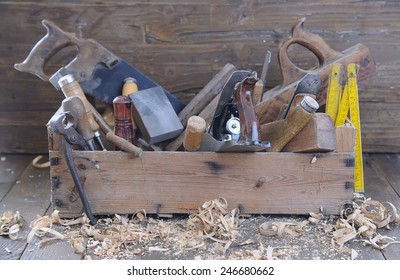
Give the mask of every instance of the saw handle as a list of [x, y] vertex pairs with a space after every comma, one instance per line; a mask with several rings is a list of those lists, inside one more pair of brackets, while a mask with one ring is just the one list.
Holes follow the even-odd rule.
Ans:
[[64, 67], [69, 73], [74, 75], [75, 79], [79, 82], [86, 80], [91, 77], [96, 65], [99, 63], [103, 63], [108, 66], [113, 64], [119, 59], [114, 55], [94, 40], [78, 38], [75, 33], [70, 33], [64, 31], [52, 22], [48, 20], [43, 20], [42, 25], [46, 28], [47, 32], [45, 36], [39, 41], [35, 45], [27, 57], [22, 63], [18, 63], [14, 65], [14, 68], [22, 72], [27, 72], [35, 75], [45, 81], [49, 81], [51, 75], [48, 75], [43, 71], [46, 64], [52, 57], [63, 49], [71, 46], [75, 46], [78, 52], [77, 56], [67, 65]]
[[43, 20], [42, 25], [46, 28], [47, 32], [45, 36], [35, 45], [27, 57], [22, 63], [18, 63], [14, 65], [15, 69], [16, 69], [22, 72], [28, 72], [34, 74], [44, 81], [49, 81], [49, 76], [44, 73], [44, 67], [50, 58], [60, 51], [64, 48], [73, 45], [76, 38], [75, 34], [69, 33], [63, 31], [53, 23], [51, 21]]
[[289, 40], [285, 41], [279, 49], [278, 56], [282, 75], [283, 79], [283, 86], [288, 85], [300, 79], [308, 73], [310, 73], [313, 71], [308, 71], [300, 68], [293, 63], [290, 59], [288, 55], [288, 48], [294, 44], [298, 44], [306, 48], [312, 52], [318, 59], [320, 65], [319, 68], [321, 68], [329, 61], [340, 58], [341, 54], [332, 49], [321, 37], [308, 31], [304, 30], [304, 23], [306, 18], [302, 18], [291, 30], [292, 36]]

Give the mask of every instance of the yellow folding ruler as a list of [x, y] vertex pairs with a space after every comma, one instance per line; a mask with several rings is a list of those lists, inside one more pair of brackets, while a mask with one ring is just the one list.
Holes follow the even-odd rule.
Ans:
[[336, 127], [344, 124], [349, 115], [350, 120], [356, 130], [356, 136], [354, 150], [355, 154], [354, 175], [354, 192], [364, 192], [363, 164], [361, 140], [361, 133], [359, 109], [359, 104], [357, 80], [358, 65], [352, 64], [347, 65], [347, 82], [341, 95], [341, 80], [343, 67], [339, 64], [332, 65], [328, 84], [326, 107], [326, 113], [330, 115]]

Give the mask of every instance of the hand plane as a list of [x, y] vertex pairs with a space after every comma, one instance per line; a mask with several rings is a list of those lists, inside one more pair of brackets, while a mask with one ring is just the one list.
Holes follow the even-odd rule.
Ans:
[[204, 134], [199, 150], [204, 151], [229, 152], [253, 152], [266, 150], [270, 146], [268, 142], [261, 142], [259, 139], [259, 133], [258, 122], [255, 113], [252, 99], [254, 92], [254, 88], [258, 80], [255, 72], [245, 71], [234, 71], [230, 78], [222, 90], [220, 98], [212, 121], [210, 127], [209, 132]]
[[[85, 93], [105, 102], [112, 104], [113, 99], [121, 94], [124, 79], [128, 77], [134, 77], [140, 89], [146, 89], [160, 86], [148, 77], [122, 59], [111, 52], [96, 41], [92, 39], [79, 38], [73, 33], [66, 32], [49, 20], [43, 20], [42, 25], [47, 29], [47, 34], [39, 41], [35, 45], [27, 57], [22, 63], [18, 63], [14, 65], [15, 69], [33, 74], [45, 81], [50, 81], [55, 88], [59, 90], [58, 79], [71, 73], [79, 83]], [[77, 50], [77, 55], [74, 59], [51, 76], [46, 75], [44, 71], [44, 67], [51, 57], [69, 46], [75, 46]], [[177, 114], [185, 105], [169, 92], [163, 89]]]

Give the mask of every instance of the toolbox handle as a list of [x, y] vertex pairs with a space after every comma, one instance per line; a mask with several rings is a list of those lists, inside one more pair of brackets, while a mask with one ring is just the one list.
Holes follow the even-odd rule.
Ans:
[[278, 57], [283, 79], [283, 87], [299, 80], [308, 73], [313, 73], [316, 69], [306, 70], [300, 68], [291, 61], [288, 55], [288, 48], [293, 44], [298, 44], [308, 49], [318, 58], [319, 64], [318, 70], [322, 68], [329, 62], [341, 57], [341, 53], [334, 50], [319, 36], [304, 30], [304, 23], [306, 19], [305, 17], [300, 19], [298, 23], [291, 29], [292, 37], [283, 43], [279, 49]]

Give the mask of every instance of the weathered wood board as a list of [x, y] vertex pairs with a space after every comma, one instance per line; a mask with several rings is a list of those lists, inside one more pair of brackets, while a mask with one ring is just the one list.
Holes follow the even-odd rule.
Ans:
[[[13, 69], [14, 64], [23, 60], [37, 41], [44, 36], [45, 30], [41, 24], [41, 19], [49, 19], [67, 31], [74, 32], [88, 38], [93, 38], [118, 55], [122, 57], [169, 90], [182, 96], [182, 92], [198, 92], [228, 61], [240, 69], [250, 69], [260, 72], [266, 50], [270, 50], [273, 55], [266, 87], [271, 88], [282, 82], [277, 60], [278, 45], [289, 36], [291, 27], [302, 17], [307, 17], [305, 28], [321, 36], [334, 50], [341, 51], [362, 42], [368, 47], [377, 64], [377, 75], [359, 85], [360, 91], [362, 135], [364, 151], [387, 152], [400, 152], [400, 127], [396, 120], [400, 119], [400, 58], [398, 48], [400, 41], [400, 6], [397, 0], [382, 1], [318, 0], [287, 1], [217, 0], [196, 1], [192, 0], [178, 1], [117, 1], [91, 0], [79, 1], [44, 0], [34, 2], [0, 1], [0, 152], [46, 152], [46, 129], [41, 129], [61, 103], [62, 95], [50, 85], [29, 74], [20, 73]], [[300, 67], [308, 68], [315, 64], [315, 57], [294, 47], [290, 55]], [[61, 54], [48, 63], [48, 73], [69, 62], [66, 55]], [[24, 134], [35, 140], [27, 141]], [[16, 136], [10, 140], [9, 132]]]
[[[221, 197], [227, 200], [230, 208], [240, 207], [241, 213], [295, 214], [306, 214], [311, 211], [318, 212], [322, 207], [327, 214], [338, 214], [342, 205], [353, 198], [353, 171], [354, 153], [329, 153], [317, 155], [316, 163], [311, 163], [314, 154], [274, 153], [226, 153], [198, 152], [194, 153], [180, 152], [144, 152], [143, 157], [133, 158], [123, 152], [94, 152], [74, 151], [75, 163], [94, 214], [121, 213], [133, 213], [138, 210], [145, 209], [147, 213], [187, 213], [194, 212], [206, 201]], [[77, 216], [83, 212], [80, 200], [61, 152], [57, 151], [50, 151], [50, 158], [57, 158], [58, 164], [51, 166], [52, 194], [53, 207], [58, 210], [62, 216]]]

